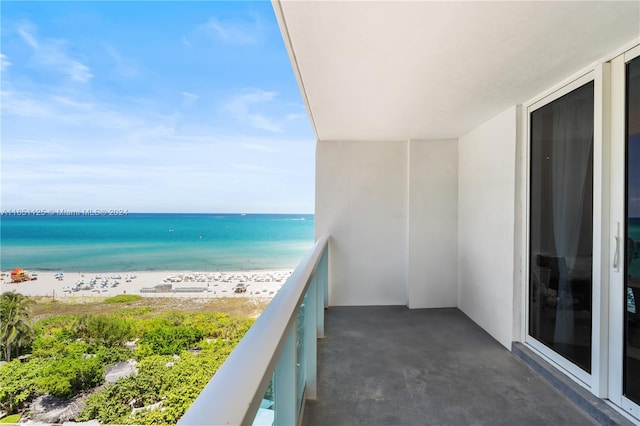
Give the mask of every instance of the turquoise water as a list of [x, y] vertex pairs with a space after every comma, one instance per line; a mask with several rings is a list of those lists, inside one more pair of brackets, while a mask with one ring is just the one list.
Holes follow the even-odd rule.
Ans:
[[86, 272], [99, 272], [162, 270], [196, 270], [200, 271], [274, 269], [294, 268], [313, 244], [314, 230], [314, 215], [214, 214], [129, 214], [124, 216], [2, 216], [0, 224], [0, 269], [5, 270], [21, 267], [32, 270], [56, 270]]

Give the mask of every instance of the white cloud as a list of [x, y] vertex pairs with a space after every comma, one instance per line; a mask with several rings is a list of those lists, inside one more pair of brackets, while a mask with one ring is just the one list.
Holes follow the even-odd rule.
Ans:
[[72, 80], [81, 83], [87, 83], [93, 76], [88, 66], [71, 57], [65, 53], [65, 43], [59, 40], [47, 39], [39, 40], [34, 34], [35, 30], [32, 25], [24, 24], [18, 28], [18, 33], [24, 42], [33, 49], [36, 61], [49, 69], [53, 69], [64, 74]]
[[258, 112], [251, 110], [258, 104], [269, 103], [277, 97], [277, 92], [267, 91], [259, 89], [249, 89], [240, 94], [233, 97], [224, 106], [226, 110], [234, 116], [238, 120], [243, 121], [256, 128], [272, 132], [282, 132], [282, 125], [274, 120]]
[[306, 118], [308, 114], [304, 113], [291, 113], [286, 116], [286, 120], [288, 121], [292, 121]]
[[[45, 117], [37, 119], [38, 127], [30, 117], [9, 117], [3, 140], [2, 165], [3, 204], [17, 208], [123, 208], [132, 211], [312, 211], [313, 175], [301, 172], [313, 168], [313, 144], [294, 139], [237, 135], [216, 136], [216, 127], [203, 125], [197, 128], [174, 124], [150, 110], [141, 110], [128, 104], [119, 107], [87, 101], [67, 95], [23, 94], [19, 97], [13, 92], [10, 106], [14, 107], [18, 98], [30, 114], [39, 113]], [[106, 129], [100, 126], [108, 123], [110, 117], [116, 117], [129, 127]], [[31, 188], [26, 196], [23, 188]]]
[[[133, 129], [140, 126], [143, 121], [137, 115], [129, 113], [117, 107], [104, 103], [96, 103], [72, 98], [68, 96], [45, 93], [33, 93], [13, 91], [2, 91], [2, 101], [0, 108], [3, 114], [10, 118], [37, 118], [41, 120], [47, 119], [52, 123], [56, 123], [60, 125], [70, 125], [75, 127], [88, 126], [105, 130], [114, 129]], [[167, 122], [167, 117], [156, 117], [155, 119]]]
[[93, 76], [88, 67], [80, 62], [71, 59], [67, 66], [67, 73], [72, 80], [83, 83], [87, 83]]
[[205, 41], [209, 45], [211, 42], [232, 45], [253, 45], [260, 44], [265, 36], [266, 28], [259, 14], [249, 13], [245, 19], [224, 20], [214, 17], [209, 18], [207, 22], [199, 25], [189, 34], [182, 37], [181, 42], [186, 48], [191, 48], [199, 42]]
[[276, 168], [251, 164], [233, 164], [234, 168], [245, 171], [249, 172], [266, 173], [281, 173], [283, 170]]
[[7, 69], [11, 64], [12, 63], [8, 60], [6, 55], [1, 53], [0, 54], [0, 71], [3, 71]]
[[25, 25], [21, 25], [18, 29], [18, 34], [20, 35], [24, 42], [28, 44], [31, 48], [35, 49], [39, 49], [40, 46], [35, 37], [28, 31], [32, 29], [32, 26], [27, 24], [23, 24]]
[[255, 44], [259, 39], [257, 36], [257, 22], [248, 23], [230, 22], [223, 22], [212, 16], [207, 23], [202, 26], [202, 29], [208, 34], [214, 38], [227, 43], [236, 44]]
[[282, 127], [280, 124], [276, 123], [272, 120], [260, 114], [247, 114], [246, 118], [251, 125], [256, 128], [272, 132], [282, 132]]
[[0, 93], [2, 101], [0, 107], [4, 113], [11, 115], [36, 118], [39, 117], [49, 117], [54, 115], [48, 106], [41, 103], [26, 95], [9, 91], [4, 91]]
[[88, 111], [94, 109], [94, 105], [91, 103], [70, 98], [71, 97], [65, 96], [56, 95], [51, 97], [59, 104], [71, 107], [76, 110], [83, 110]]
[[258, 151], [263, 152], [269, 152], [271, 153], [278, 152], [277, 150], [269, 146], [260, 144], [248, 143], [247, 143], [240, 145], [244, 148], [248, 150]]
[[185, 91], [181, 92], [181, 93], [183, 97], [182, 105], [184, 106], [188, 106], [194, 104], [199, 99], [199, 95], [189, 92]]
[[[202, 84], [195, 85], [177, 81], [161, 87], [164, 99], [143, 91], [120, 92], [109, 86], [99, 86], [112, 78], [92, 79], [94, 73], [100, 77], [133, 76], [139, 70], [148, 70], [143, 57], [128, 58], [126, 46], [99, 44], [97, 54], [102, 55], [102, 61], [89, 62], [72, 40], [53, 39], [43, 28], [26, 23], [16, 33], [20, 54], [5, 50], [0, 59], [4, 68], [12, 60], [12, 73], [25, 56], [24, 78], [11, 80], [1, 93], [0, 110], [3, 119], [2, 162], [2, 203], [17, 208], [126, 208], [134, 211], [313, 211], [313, 136], [294, 136], [288, 131], [305, 122], [299, 119], [300, 105], [271, 90], [248, 89], [233, 93], [220, 104], [212, 105], [210, 98], [221, 91]], [[216, 21], [207, 35], [201, 32], [183, 40], [184, 45], [207, 52], [212, 43], [226, 44], [237, 50], [238, 43], [261, 42], [255, 26]], [[80, 86], [69, 81], [94, 84]], [[97, 68], [99, 64], [106, 64], [106, 70]], [[232, 126], [235, 118], [242, 126]]]
[[293, 108], [297, 111], [301, 108], [299, 104], [294, 104], [278, 101], [279, 94], [274, 91], [267, 91], [255, 88], [242, 90], [242, 92], [230, 98], [224, 105], [224, 109], [229, 113], [237, 120], [245, 123], [255, 128], [272, 132], [283, 132], [286, 126], [291, 122], [306, 118], [306, 114], [299, 112], [285, 112]]

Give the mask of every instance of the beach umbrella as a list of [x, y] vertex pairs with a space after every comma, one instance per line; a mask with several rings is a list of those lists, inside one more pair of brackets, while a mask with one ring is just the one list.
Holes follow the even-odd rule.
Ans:
[[22, 268], [15, 268], [15, 269], [11, 271], [11, 278], [12, 282], [19, 282], [23, 281], [24, 271], [24, 269]]

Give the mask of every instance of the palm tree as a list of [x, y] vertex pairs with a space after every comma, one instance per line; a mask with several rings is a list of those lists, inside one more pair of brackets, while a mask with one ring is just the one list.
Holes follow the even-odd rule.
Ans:
[[33, 327], [30, 318], [30, 306], [34, 301], [21, 294], [13, 292], [7, 292], [0, 295], [0, 342], [5, 360], [10, 362], [12, 353], [15, 351], [16, 357], [21, 349], [30, 343], [33, 335]]

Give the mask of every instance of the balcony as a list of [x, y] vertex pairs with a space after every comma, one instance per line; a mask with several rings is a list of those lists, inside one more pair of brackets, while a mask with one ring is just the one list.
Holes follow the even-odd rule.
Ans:
[[326, 311], [326, 337], [319, 342], [318, 365], [318, 399], [307, 403], [302, 424], [306, 426], [337, 425], [468, 425], [472, 424], [511, 425], [551, 424], [574, 425], [598, 424], [594, 420], [457, 309], [424, 309], [412, 310], [397, 306], [376, 307], [332, 307]]
[[[179, 425], [392, 425], [545, 424], [582, 425], [604, 423], [625, 423], [625, 419], [589, 415], [457, 309], [410, 309], [400, 306], [327, 307], [328, 246], [326, 239], [320, 239], [180, 421]], [[601, 406], [611, 411], [601, 400]]]

